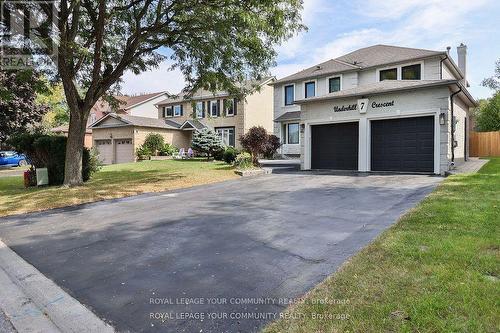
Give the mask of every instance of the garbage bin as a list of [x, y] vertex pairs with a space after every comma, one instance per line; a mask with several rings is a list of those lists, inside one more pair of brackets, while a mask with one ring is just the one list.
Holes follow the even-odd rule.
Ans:
[[24, 184], [25, 188], [27, 188], [31, 186], [31, 177], [30, 170], [25, 170], [23, 174]]

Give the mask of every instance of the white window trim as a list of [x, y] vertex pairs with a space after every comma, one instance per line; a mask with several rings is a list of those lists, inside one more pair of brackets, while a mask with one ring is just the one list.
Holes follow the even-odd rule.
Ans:
[[317, 79], [312, 79], [314, 80], [307, 80], [303, 82], [302, 86], [302, 90], [304, 99], [306, 99], [306, 94], [305, 88], [307, 83], [311, 83], [314, 82], [315, 92], [314, 96], [307, 97], [308, 98], [310, 98], [318, 96], [318, 90]]
[[[181, 110], [182, 106], [179, 104], [175, 105], [173, 107], [173, 117], [180, 117], [181, 115]], [[176, 107], [179, 107], [179, 114], [176, 114]]]
[[[293, 146], [300, 145], [301, 140], [300, 136], [300, 121], [296, 120], [298, 121], [291, 121], [284, 123], [284, 124], [286, 128], [285, 138], [285, 142], [284, 144]], [[298, 124], [298, 142], [296, 143], [288, 143], [288, 137], [289, 133], [288, 126], [290, 124]]]
[[414, 62], [406, 63], [395, 65], [378, 68], [376, 70], [376, 82], [380, 82], [380, 71], [397, 68], [397, 79], [395, 80], [402, 80], [402, 67], [403, 67], [420, 64], [421, 66], [421, 76], [420, 80], [425, 80], [424, 73], [425, 73], [424, 66], [424, 61], [417, 61], [419, 62]]
[[235, 133], [236, 132], [235, 127], [230, 126], [228, 127], [220, 127], [215, 130], [217, 134], [219, 134], [221, 138], [221, 140], [224, 145], [234, 147], [229, 144], [226, 145], [223, 138], [225, 133], [227, 132], [228, 136], [228, 141], [229, 139], [229, 133], [232, 129], [233, 133], [233, 136], [235, 140], [235, 144], [236, 144], [236, 140]]
[[212, 115], [212, 106], [213, 104], [217, 105], [217, 100], [211, 100], [209, 104], [210, 106], [210, 108], [209, 113], [210, 117], [215, 118], [217, 117], [217, 111], [215, 115]]
[[343, 89], [343, 75], [341, 74], [336, 75], [327, 77], [326, 78], [326, 88], [325, 90], [326, 94], [329, 94], [329, 80], [335, 78], [340, 78], [340, 90], [338, 91], [342, 91]]
[[292, 84], [284, 84], [282, 89], [283, 93], [282, 106], [285, 107], [292, 107], [296, 105], [293, 103], [289, 105], [286, 104], [286, 92], [285, 88], [288, 86], [293, 86], [294, 97], [293, 95], [294, 101], [296, 100], [296, 94], [295, 83], [290, 83]]
[[[199, 119], [203, 118], [203, 103], [205, 102], [199, 101], [197, 103], [196, 101], [195, 108], [196, 114], [196, 118]], [[200, 110], [201, 114], [199, 116], [198, 113], [198, 105], [201, 105], [201, 109]]]
[[228, 98], [224, 100], [223, 101], [223, 108], [224, 106], [224, 101], [231, 101], [233, 104], [232, 113], [227, 113], [227, 111], [225, 108], [225, 114], [226, 116], [230, 116], [230, 117], [234, 116], [234, 110], [236, 102], [235, 99], [232, 99]]

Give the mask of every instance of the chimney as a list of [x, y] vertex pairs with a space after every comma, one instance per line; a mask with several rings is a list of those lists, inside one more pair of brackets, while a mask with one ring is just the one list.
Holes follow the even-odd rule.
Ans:
[[467, 61], [467, 47], [465, 44], [461, 43], [457, 48], [458, 64], [458, 66], [462, 72], [464, 76], [464, 80], [465, 84], [467, 82], [466, 77]]

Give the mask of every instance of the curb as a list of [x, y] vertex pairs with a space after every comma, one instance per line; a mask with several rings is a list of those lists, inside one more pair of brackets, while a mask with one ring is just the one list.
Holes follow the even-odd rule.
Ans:
[[64, 291], [52, 281], [46, 277], [35, 268], [20, 257], [0, 240], [0, 297], [0, 305], [17, 332], [99, 332], [110, 333], [114, 332], [113, 327], [103, 321], [87, 308]]

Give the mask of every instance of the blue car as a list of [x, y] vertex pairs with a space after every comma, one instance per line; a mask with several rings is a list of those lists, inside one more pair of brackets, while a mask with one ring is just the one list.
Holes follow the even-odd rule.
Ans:
[[25, 166], [28, 164], [25, 155], [21, 154], [16, 153], [18, 152], [12, 151], [0, 151], [0, 166]]

